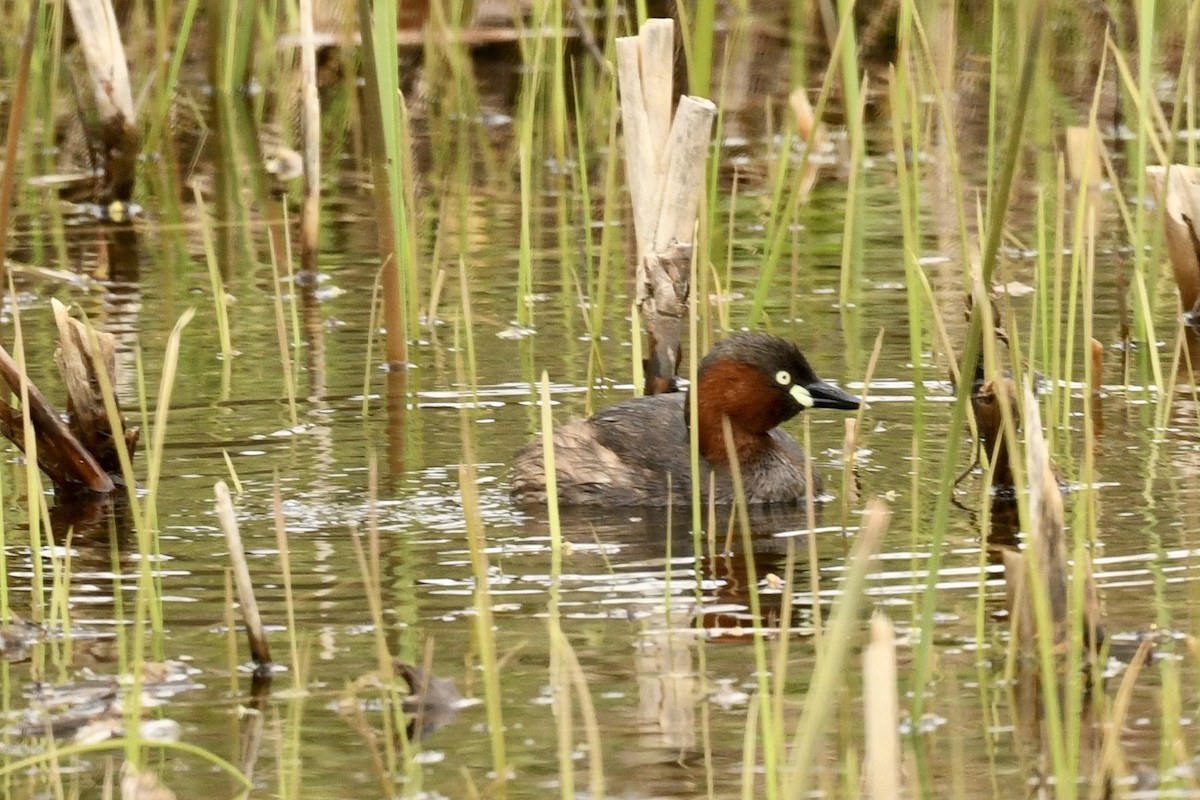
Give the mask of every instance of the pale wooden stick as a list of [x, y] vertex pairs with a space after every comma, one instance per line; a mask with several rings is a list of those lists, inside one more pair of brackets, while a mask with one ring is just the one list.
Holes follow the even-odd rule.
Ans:
[[650, 19], [641, 27], [637, 38], [641, 71], [642, 95], [648, 121], [650, 141], [656, 160], [660, 161], [667, 147], [668, 134], [671, 128], [671, 111], [673, 98], [674, 48], [675, 21], [669, 19]]
[[706, 168], [712, 125], [716, 115], [716, 105], [704, 98], [687, 96], [681, 98], [667, 143], [664, 176], [657, 198], [657, 218], [653, 240], [653, 252], [661, 252], [675, 242], [691, 242]]
[[[1070, 584], [1073, 574], [1068, 558], [1064, 529], [1065, 525], [1062, 497], [1052, 470], [1042, 428], [1036, 396], [1030, 387], [1025, 386], [1026, 456], [1029, 486], [1029, 552], [1025, 553], [1025, 559], [1036, 554], [1038, 577], [1049, 601], [1055, 646], [1061, 646], [1067, 639]], [[1082, 580], [1083, 616], [1085, 643], [1096, 644], [1102, 639], [1102, 619], [1090, 557], [1084, 552], [1077, 580]]]
[[1093, 394], [1099, 394], [1102, 388], [1103, 382], [1103, 371], [1104, 345], [1096, 339], [1092, 338], [1089, 343], [1089, 355], [1092, 367], [1090, 388]]
[[648, 120], [643, 97], [638, 41], [637, 37], [620, 37], [616, 41], [621, 110], [626, 156], [626, 176], [631, 198], [639, 261], [650, 248], [656, 214], [652, 214], [647, 199], [657, 167], [654, 149], [651, 143]]
[[108, 0], [66, 0], [93, 85], [93, 93], [101, 118], [106, 121], [117, 115], [123, 116], [125, 120], [132, 122], [135, 116], [131, 87], [125, 55], [112, 3]]
[[[849, 475], [853, 476], [856, 469], [855, 465], [857, 456], [859, 429], [858, 431], [858, 419], [854, 417], [847, 417], [844, 422], [843, 459], [844, 468]], [[852, 478], [845, 483], [848, 496], [844, 502], [843, 508], [847, 509], [858, 504], [858, 490], [857, 481]]]
[[663, 178], [656, 187], [655, 201], [649, 207], [656, 210], [657, 218], [650, 248], [638, 261], [636, 271], [636, 301], [645, 321], [650, 343], [646, 390], [650, 394], [673, 390], [682, 333], [681, 323], [687, 316], [693, 232], [701, 195], [715, 106], [704, 98], [684, 97], [680, 102], [668, 141]]
[[1000, 552], [1004, 567], [1006, 598], [1005, 603], [1009, 614], [1010, 640], [1015, 655], [1024, 655], [1032, 652], [1034, 632], [1034, 614], [1029, 594], [1027, 560], [1023, 553], [1004, 547]]

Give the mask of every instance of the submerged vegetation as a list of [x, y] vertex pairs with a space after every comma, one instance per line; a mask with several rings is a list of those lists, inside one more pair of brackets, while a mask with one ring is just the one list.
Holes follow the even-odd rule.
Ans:
[[[0, 6], [0, 119], [7, 119], [0, 196], [5, 401], [0, 430], [14, 442], [0, 463], [0, 783], [5, 797], [418, 797], [1197, 796], [1200, 623], [1197, 346], [1200, 3], [935, 0], [677, 3], [542, 0], [462, 3], [18, 0]], [[795, 508], [720, 506], [615, 511], [557, 508], [516, 509], [507, 495], [506, 463], [536, 432], [640, 392], [694, 377], [698, 354], [741, 328], [799, 341], [817, 369], [869, 401], [853, 418], [792, 423], [830, 496]], [[652, 95], [715, 118], [687, 161], [696, 196], [668, 210], [649, 155], [628, 156], [633, 100], [617, 82], [622, 69], [643, 81], [648, 128], [662, 128]], [[63, 376], [85, 390], [103, 469], [67, 492], [83, 455], [58, 465], [41, 450], [53, 425], [55, 330], [77, 345]], [[676, 46], [653, 73], [621, 39], [673, 14]], [[647, 313], [639, 263], [672, 251], [673, 302]]]

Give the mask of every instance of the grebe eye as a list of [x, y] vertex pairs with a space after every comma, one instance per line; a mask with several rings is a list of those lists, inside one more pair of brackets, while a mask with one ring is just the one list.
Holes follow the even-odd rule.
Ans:
[[787, 386], [791, 384], [792, 380], [791, 374], [786, 370], [781, 370], [776, 373], [775, 379], [781, 386]]

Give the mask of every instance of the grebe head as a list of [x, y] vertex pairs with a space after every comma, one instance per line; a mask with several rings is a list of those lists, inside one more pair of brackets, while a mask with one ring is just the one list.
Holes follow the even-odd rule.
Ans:
[[820, 379], [795, 344], [775, 336], [758, 333], [741, 333], [728, 338], [717, 344], [701, 362], [697, 371], [697, 400], [701, 451], [708, 460], [719, 463], [726, 461], [721, 418], [728, 417], [739, 453], [743, 457], [751, 454], [755, 445], [764, 446], [763, 437], [771, 430], [806, 409], [819, 408], [854, 410], [860, 407], [859, 399], [840, 388]]

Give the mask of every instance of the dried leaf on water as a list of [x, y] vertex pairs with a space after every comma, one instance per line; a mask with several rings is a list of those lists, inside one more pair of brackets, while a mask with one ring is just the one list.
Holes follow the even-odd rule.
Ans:
[[1003, 294], [1012, 297], [1022, 297], [1035, 293], [1034, 287], [1018, 281], [1011, 281], [1004, 284], [998, 285], [993, 288], [993, 293], [997, 295]]

